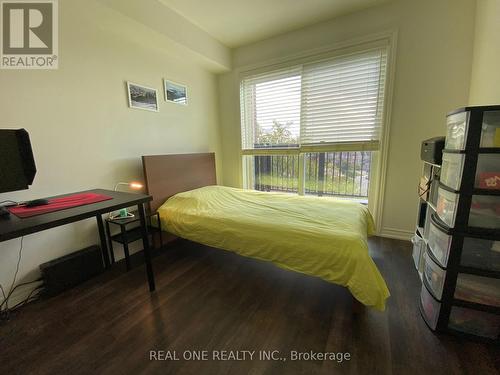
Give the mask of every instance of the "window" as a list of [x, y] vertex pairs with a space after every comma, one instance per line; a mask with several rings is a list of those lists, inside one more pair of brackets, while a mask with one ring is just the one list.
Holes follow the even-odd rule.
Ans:
[[301, 107], [301, 68], [292, 69], [265, 74], [245, 79], [242, 83], [241, 90], [242, 125], [242, 143], [244, 149], [288, 147], [299, 147], [299, 142]]
[[380, 48], [298, 65], [259, 74], [248, 75], [241, 80], [240, 91], [242, 135], [242, 152], [244, 156], [245, 187], [265, 191], [281, 191], [295, 193], [347, 197], [367, 201], [369, 195], [373, 161], [380, 146], [387, 65], [387, 47]]

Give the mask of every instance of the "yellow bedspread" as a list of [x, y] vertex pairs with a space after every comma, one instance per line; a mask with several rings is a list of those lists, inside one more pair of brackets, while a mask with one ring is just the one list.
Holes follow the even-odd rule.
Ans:
[[390, 295], [385, 282], [368, 253], [367, 236], [374, 232], [373, 220], [367, 208], [357, 203], [329, 198], [307, 197], [278, 193], [271, 193], [217, 186], [208, 186], [175, 195], [159, 208], [162, 225], [170, 232], [180, 237], [210, 246], [235, 252], [244, 256], [270, 261], [283, 268], [319, 277], [327, 281], [347, 287], [356, 299], [365, 305], [381, 310], [385, 309], [385, 301]]

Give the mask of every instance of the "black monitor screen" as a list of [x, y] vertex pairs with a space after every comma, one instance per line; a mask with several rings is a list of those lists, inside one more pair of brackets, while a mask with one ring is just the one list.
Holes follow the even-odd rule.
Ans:
[[36, 168], [34, 160], [29, 136], [27, 131], [23, 129], [16, 130], [6, 129], [0, 129], [0, 193], [26, 189], [31, 185], [36, 173]]

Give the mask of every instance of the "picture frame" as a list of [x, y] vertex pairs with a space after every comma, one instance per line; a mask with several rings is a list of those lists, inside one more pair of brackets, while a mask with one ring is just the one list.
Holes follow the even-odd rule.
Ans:
[[165, 100], [168, 102], [188, 106], [188, 90], [186, 85], [171, 80], [165, 79], [163, 81]]
[[145, 110], [155, 112], [159, 112], [158, 95], [158, 90], [153, 88], [127, 81], [127, 94], [129, 106], [130, 108], [137, 109]]

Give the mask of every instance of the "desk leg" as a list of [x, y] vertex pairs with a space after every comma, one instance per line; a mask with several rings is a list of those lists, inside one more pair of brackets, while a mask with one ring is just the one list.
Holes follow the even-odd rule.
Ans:
[[128, 272], [131, 268], [130, 261], [130, 257], [128, 245], [127, 231], [126, 230], [125, 225], [121, 225], [121, 233], [123, 241], [123, 246], [125, 258], [126, 268], [126, 269]]
[[110, 255], [111, 263], [115, 264], [115, 259], [113, 246], [111, 236], [110, 226], [108, 221], [106, 221], [106, 234], [108, 242], [107, 242]]
[[100, 215], [96, 215], [96, 219], [97, 221], [99, 234], [101, 245], [101, 249], [104, 261], [105, 267], [106, 269], [110, 268], [110, 262], [108, 248], [107, 244], [102, 215], [98, 214]]
[[139, 203], [138, 208], [140, 217], [140, 221], [142, 232], [142, 236], [144, 249], [144, 253], [146, 268], [150, 291], [155, 291], [155, 284], [154, 275], [151, 262], [151, 258], [150, 251], [148, 234], [147, 225], [145, 216], [144, 205]]

